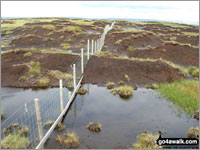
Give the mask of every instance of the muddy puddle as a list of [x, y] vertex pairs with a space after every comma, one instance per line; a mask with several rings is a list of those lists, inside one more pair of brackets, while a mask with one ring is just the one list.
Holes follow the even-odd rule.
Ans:
[[[158, 133], [160, 131], [164, 131], [167, 133], [162, 136], [165, 137], [187, 137], [187, 132], [190, 127], [194, 127], [199, 125], [198, 121], [188, 116], [183, 112], [180, 114], [174, 105], [170, 102], [165, 99], [160, 97], [158, 92], [154, 91], [150, 89], [139, 88], [134, 92], [132, 97], [126, 100], [122, 99], [118, 96], [113, 96], [108, 89], [94, 85], [83, 85], [84, 88], [89, 90], [89, 92], [82, 96], [81, 95], [77, 95], [67, 114], [64, 119], [65, 130], [60, 132], [55, 130], [47, 141], [44, 148], [54, 149], [58, 149], [65, 148], [57, 143], [55, 139], [55, 135], [61, 135], [67, 132], [73, 131], [77, 133], [80, 138], [80, 145], [78, 148], [84, 149], [85, 148], [92, 148], [94, 149], [99, 148], [103, 149], [120, 148], [130, 148], [132, 143], [136, 141], [136, 137], [144, 130], [147, 130], [154, 133]], [[90, 132], [86, 127], [90, 122], [94, 122], [102, 124], [102, 131], [98, 133]]]

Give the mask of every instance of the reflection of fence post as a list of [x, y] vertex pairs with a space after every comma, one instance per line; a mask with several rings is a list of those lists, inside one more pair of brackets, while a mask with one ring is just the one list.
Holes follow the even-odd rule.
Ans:
[[71, 91], [68, 91], [68, 98], [70, 101], [71, 95]]
[[84, 66], [83, 53], [83, 47], [81, 50], [81, 71], [83, 75], [83, 71], [84, 67], [82, 66]]
[[62, 112], [64, 108], [63, 105], [63, 88], [62, 79], [59, 80], [60, 90], [60, 98], [61, 112]]
[[74, 86], [74, 90], [76, 87], [76, 66], [77, 65], [73, 64], [73, 74]]
[[93, 38], [92, 41], [92, 54], [93, 54], [94, 42]]
[[[37, 98], [33, 101], [35, 101], [35, 107], [37, 122], [39, 135], [40, 141], [43, 139], [43, 133], [41, 121], [40, 114], [39, 103]], [[42, 145], [42, 150], [44, 148]]]
[[87, 49], [88, 47], [87, 52], [87, 58], [89, 61], [89, 38], [88, 40], [88, 45]]

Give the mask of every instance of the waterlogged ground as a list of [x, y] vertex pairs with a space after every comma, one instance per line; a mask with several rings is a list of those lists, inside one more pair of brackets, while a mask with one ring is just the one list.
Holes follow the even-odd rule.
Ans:
[[[187, 137], [187, 131], [190, 127], [194, 127], [199, 125], [198, 121], [186, 115], [185, 113], [179, 114], [175, 106], [170, 102], [163, 98], [160, 98], [158, 93], [150, 89], [139, 88], [138, 90], [134, 91], [133, 95], [130, 99], [126, 100], [122, 99], [118, 96], [113, 96], [107, 88], [103, 87], [99, 87], [95, 85], [84, 85], [84, 89], [89, 89], [89, 93], [83, 96], [78, 95], [71, 106], [71, 108], [66, 116], [64, 120], [65, 130], [60, 132], [55, 130], [47, 141], [44, 148], [53, 148], [57, 149], [66, 147], [59, 145], [55, 139], [55, 135], [61, 135], [67, 132], [76, 132], [80, 138], [80, 146], [77, 148], [100, 148], [104, 149], [108, 148], [130, 148], [132, 143], [136, 141], [136, 137], [144, 130], [147, 130], [154, 133], [158, 133], [158, 131], [166, 131], [163, 137]], [[102, 124], [102, 131], [99, 133], [94, 133], [89, 131], [86, 126], [90, 122], [96, 122]]]

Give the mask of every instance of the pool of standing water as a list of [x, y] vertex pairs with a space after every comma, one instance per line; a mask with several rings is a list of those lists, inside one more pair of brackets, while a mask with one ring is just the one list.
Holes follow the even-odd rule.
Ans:
[[[130, 148], [132, 143], [136, 142], [137, 137], [143, 130], [147, 130], [153, 133], [158, 134], [159, 131], [163, 131], [167, 132], [162, 137], [181, 138], [187, 137], [187, 132], [189, 128], [199, 126], [199, 122], [191, 117], [187, 116], [184, 112], [178, 114], [178, 109], [169, 101], [164, 98], [160, 97], [158, 92], [151, 89], [139, 88], [133, 92], [133, 96], [126, 100], [122, 99], [118, 96], [113, 96], [111, 92], [105, 87], [101, 87], [94, 85], [88, 84], [90, 85], [83, 85], [83, 87], [89, 91], [89, 92], [82, 96], [81, 95], [77, 95], [67, 114], [64, 119], [65, 130], [60, 132], [55, 130], [45, 144], [45, 148], [54, 149], [66, 148], [60, 145], [55, 139], [55, 135], [61, 135], [67, 132], [75, 132], [80, 138], [80, 145], [78, 148], [84, 149], [85, 148], [90, 148], [95, 149], [100, 148], [104, 149], [121, 148]], [[102, 131], [98, 133], [90, 132], [86, 127], [90, 122], [94, 122], [102, 124]]]

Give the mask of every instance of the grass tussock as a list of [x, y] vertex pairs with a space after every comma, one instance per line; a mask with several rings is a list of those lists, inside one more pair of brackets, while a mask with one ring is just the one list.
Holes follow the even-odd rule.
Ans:
[[32, 56], [32, 53], [30, 52], [28, 52], [24, 54], [24, 57]]
[[131, 80], [129, 76], [126, 74], [125, 73], [124, 77], [128, 83], [130, 80]]
[[188, 69], [188, 73], [189, 73], [193, 76], [195, 77], [199, 77], [199, 69], [198, 68], [194, 66], [190, 66]]
[[31, 67], [36, 68], [40, 67], [40, 63], [38, 62], [31, 61], [30, 63]]
[[38, 81], [40, 86], [46, 86], [50, 83], [50, 79], [46, 77], [39, 79], [39, 81]]
[[129, 46], [128, 49], [130, 51], [134, 51], [136, 49], [132, 46]]
[[179, 81], [176, 81], [172, 83], [164, 83], [160, 84], [159, 89], [158, 89], [161, 93], [164, 96], [175, 104], [180, 108], [186, 111], [187, 114], [191, 115], [195, 112], [199, 110], [199, 81], [197, 80], [183, 80]]
[[18, 80], [23, 82], [27, 80], [28, 79], [24, 76], [22, 76], [19, 78], [20, 79]]
[[115, 83], [113, 82], [108, 82], [106, 85], [107, 89], [113, 89], [115, 87]]
[[72, 81], [71, 81], [66, 84], [66, 88], [70, 91], [72, 91], [74, 89], [74, 85]]
[[55, 30], [56, 29], [54, 25], [43, 25], [43, 28], [51, 30]]
[[87, 126], [87, 128], [91, 131], [96, 132], [100, 132], [102, 128], [102, 125], [97, 123], [90, 122]]
[[41, 73], [40, 70], [41, 69], [32, 69], [28, 72], [32, 75], [39, 75]]
[[4, 149], [27, 149], [29, 145], [29, 139], [26, 137], [22, 136], [19, 134], [10, 134], [7, 136], [3, 139], [2, 138], [1, 144], [1, 148]]
[[49, 74], [57, 79], [72, 79], [73, 77], [73, 75], [68, 73], [64, 73], [58, 70], [51, 70], [49, 73]]
[[112, 52], [108, 51], [98, 51], [97, 54], [104, 57], [111, 57], [112, 56]]
[[151, 133], [149, 133], [146, 131], [142, 132], [137, 138], [137, 139], [136, 143], [132, 144], [132, 148], [135, 149], [160, 149], [160, 148], [155, 142], [159, 137], [159, 135], [155, 135]]
[[68, 43], [63, 43], [59, 45], [64, 49], [68, 49], [72, 46]]
[[111, 92], [113, 95], [117, 95], [118, 94], [121, 98], [125, 98], [125, 99], [130, 97], [131, 95], [132, 97], [133, 89], [134, 91], [133, 87], [125, 85], [120, 86], [118, 89], [112, 89]]
[[52, 126], [54, 122], [55, 121], [49, 120], [48, 121], [44, 123], [43, 127], [46, 128], [48, 128]]
[[77, 93], [81, 95], [85, 95], [87, 92], [88, 91], [82, 88], [80, 88]]
[[56, 127], [57, 130], [59, 131], [63, 131], [65, 127], [63, 123], [58, 123]]
[[187, 133], [187, 137], [190, 138], [195, 138], [199, 139], [199, 131], [198, 127], [194, 128], [190, 128]]
[[79, 144], [79, 139], [78, 135], [74, 132], [70, 133], [68, 133], [61, 136], [59, 135], [56, 136], [56, 141], [61, 144], [61, 145], [66, 146], [70, 148], [78, 147], [80, 143]]

